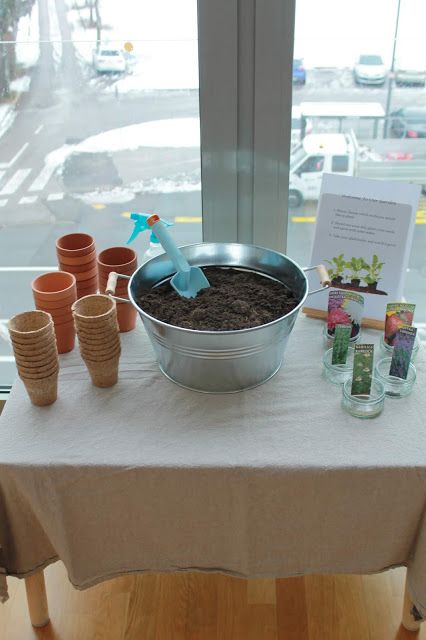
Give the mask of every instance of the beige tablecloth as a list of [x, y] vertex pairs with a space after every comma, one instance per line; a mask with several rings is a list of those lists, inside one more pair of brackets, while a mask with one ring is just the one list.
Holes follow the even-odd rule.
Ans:
[[[15, 384], [0, 421], [0, 565], [3, 569], [3, 599], [6, 595], [4, 574], [22, 577], [61, 558], [75, 587], [86, 588], [101, 580], [128, 572], [197, 570], [226, 572], [238, 576], [285, 576], [312, 573], [368, 573], [406, 564], [411, 592], [418, 609], [426, 616], [426, 365], [423, 353], [417, 358], [418, 382], [412, 396], [402, 400], [387, 400], [383, 414], [378, 419], [364, 421], [350, 417], [340, 407], [340, 389], [322, 379], [321, 323], [300, 317], [290, 338], [284, 366], [272, 380], [253, 390], [231, 395], [204, 395], [182, 389], [163, 377], [155, 364], [152, 351], [142, 328], [123, 336], [120, 382], [112, 389], [94, 389], [77, 350], [61, 358], [60, 397], [51, 408], [32, 407], [19, 380]], [[378, 343], [378, 332], [364, 335], [364, 339]]]

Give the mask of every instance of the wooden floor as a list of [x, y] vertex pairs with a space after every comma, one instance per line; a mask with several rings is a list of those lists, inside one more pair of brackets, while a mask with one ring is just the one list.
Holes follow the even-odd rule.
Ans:
[[242, 580], [215, 574], [182, 574], [167, 576], [155, 575], [122, 577], [81, 592], [74, 590], [68, 581], [63, 565], [57, 562], [45, 571], [50, 610], [51, 624], [40, 630], [34, 630], [29, 623], [23, 580], [9, 579], [10, 600], [0, 607], [0, 640], [25, 640], [37, 638], [48, 640], [322, 640], [426, 640], [426, 622], [418, 635], [404, 631], [400, 625], [405, 569], [395, 570], [372, 576], [315, 576], [276, 580]]

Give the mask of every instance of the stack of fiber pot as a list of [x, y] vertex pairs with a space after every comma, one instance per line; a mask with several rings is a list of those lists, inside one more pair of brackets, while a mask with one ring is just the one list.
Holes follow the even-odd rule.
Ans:
[[93, 384], [98, 387], [109, 387], [114, 385], [118, 378], [118, 368], [121, 351], [120, 339], [117, 320], [116, 305], [115, 301], [108, 296], [99, 294], [84, 297], [74, 303], [72, 307], [81, 355], [89, 371]]
[[17, 370], [25, 386], [32, 403], [38, 406], [44, 406], [52, 404], [57, 399], [57, 394], [59, 363], [53, 322], [50, 315], [42, 311], [27, 311], [19, 314], [11, 318], [8, 326], [16, 362]]
[[74, 348], [75, 340], [75, 331], [72, 314], [71, 307], [77, 298], [76, 280], [74, 275], [63, 271], [45, 273], [32, 281], [32, 288], [36, 309], [44, 311], [50, 314], [53, 320], [58, 350], [59, 353], [65, 353], [70, 351]]
[[87, 234], [81, 233], [74, 233], [60, 237], [56, 242], [56, 250], [60, 269], [74, 275], [77, 283], [77, 298], [97, 293], [98, 289], [98, 278], [95, 243], [93, 237]]
[[[104, 250], [98, 256], [99, 289], [101, 294], [105, 293], [109, 274], [113, 271], [126, 276], [131, 276], [137, 268], [137, 255], [134, 250], [127, 247], [113, 247]], [[121, 332], [126, 332], [134, 329], [136, 324], [137, 312], [131, 303], [117, 302], [117, 313], [119, 328]], [[129, 299], [128, 292], [128, 278], [124, 279], [118, 279], [115, 294], [119, 297]]]

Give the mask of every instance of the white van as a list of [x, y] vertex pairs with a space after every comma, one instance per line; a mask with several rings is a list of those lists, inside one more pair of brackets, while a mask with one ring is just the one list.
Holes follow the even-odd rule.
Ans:
[[289, 207], [298, 207], [306, 200], [315, 200], [319, 198], [323, 173], [338, 173], [344, 175], [354, 175], [356, 159], [356, 148], [353, 137], [349, 134], [312, 134], [306, 136], [302, 142], [292, 151], [290, 158], [289, 193]]

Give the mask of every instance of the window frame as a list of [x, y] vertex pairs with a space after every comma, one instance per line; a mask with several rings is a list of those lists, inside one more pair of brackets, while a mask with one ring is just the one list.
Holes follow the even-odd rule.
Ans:
[[261, 245], [281, 251], [286, 251], [288, 212], [288, 186], [291, 128], [293, 50], [294, 32], [295, 0], [270, 0], [267, 4], [257, 0], [198, 0], [201, 149], [203, 240], [219, 242], [230, 241]]

